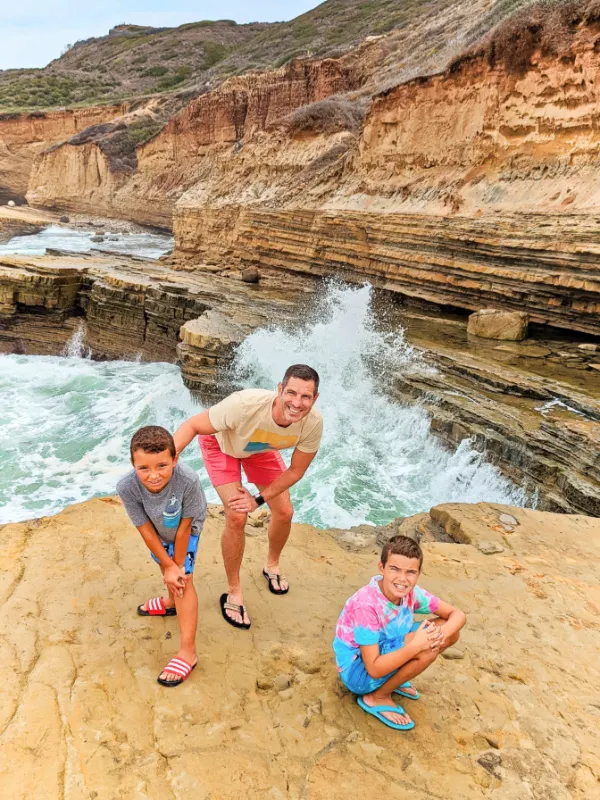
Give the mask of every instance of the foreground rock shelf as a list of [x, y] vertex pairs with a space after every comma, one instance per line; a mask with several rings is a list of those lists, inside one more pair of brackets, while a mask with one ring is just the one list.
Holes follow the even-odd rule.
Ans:
[[[196, 574], [200, 605], [199, 666], [186, 684], [173, 692], [160, 687], [154, 679], [178, 645], [177, 621], [138, 618], [135, 606], [161, 589], [156, 570], [118, 500], [106, 498], [71, 507], [56, 517], [3, 526], [0, 639], [0, 778], [3, 796], [12, 800], [147, 798], [169, 800], [182, 798], [346, 800], [360, 786], [395, 800], [473, 800], [484, 797], [496, 800], [589, 800], [599, 794], [600, 744], [597, 702], [600, 597], [596, 566], [600, 558], [600, 522], [584, 517], [567, 517], [490, 505], [444, 505], [432, 510], [429, 522], [463, 543], [425, 543], [424, 586], [464, 608], [469, 618], [461, 642], [416, 682], [423, 698], [409, 707], [417, 726], [410, 734], [394, 733], [363, 713], [337, 680], [330, 647], [335, 621], [344, 600], [373, 574], [378, 552], [372, 543], [348, 553], [330, 533], [295, 524], [284, 564], [293, 586], [287, 598], [274, 598], [259, 579], [266, 545], [265, 529], [250, 528], [244, 570], [253, 626], [249, 633], [235, 631], [223, 622], [217, 604], [225, 585], [218, 542], [223, 520], [214, 508], [202, 536]], [[513, 515], [517, 525], [501, 525], [501, 513]]]

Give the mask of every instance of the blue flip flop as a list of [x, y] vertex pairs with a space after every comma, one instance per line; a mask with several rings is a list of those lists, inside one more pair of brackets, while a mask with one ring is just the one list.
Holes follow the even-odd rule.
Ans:
[[404, 709], [400, 706], [391, 706], [386, 705], [382, 706], [376, 706], [372, 707], [366, 704], [361, 696], [357, 697], [357, 702], [360, 707], [369, 714], [375, 717], [389, 727], [398, 730], [409, 730], [415, 727], [414, 721], [403, 725], [394, 723], [383, 716], [382, 712], [393, 712], [401, 714], [405, 714]]
[[417, 700], [420, 698], [420, 694], [418, 690], [415, 690], [416, 694], [411, 694], [402, 690], [405, 688], [414, 688], [410, 682], [411, 681], [407, 681], [394, 690], [392, 691], [406, 698], [413, 700]]

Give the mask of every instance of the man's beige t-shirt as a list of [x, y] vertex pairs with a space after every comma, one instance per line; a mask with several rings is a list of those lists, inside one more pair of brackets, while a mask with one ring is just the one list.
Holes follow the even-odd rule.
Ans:
[[272, 417], [272, 404], [278, 393], [273, 391], [258, 389], [248, 389], [233, 393], [209, 409], [209, 418], [212, 425], [217, 431], [215, 435], [221, 449], [225, 454], [238, 458], [244, 458], [258, 453], [294, 447], [305, 453], [315, 453], [319, 448], [323, 426], [322, 414], [313, 407], [305, 418], [286, 427], [277, 426]]

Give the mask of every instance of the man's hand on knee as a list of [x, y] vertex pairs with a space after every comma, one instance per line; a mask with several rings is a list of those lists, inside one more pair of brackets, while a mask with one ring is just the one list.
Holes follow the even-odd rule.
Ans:
[[240, 486], [238, 489], [238, 494], [231, 498], [228, 502], [229, 509], [239, 513], [248, 513], [259, 507], [254, 499], [254, 498], [246, 488]]

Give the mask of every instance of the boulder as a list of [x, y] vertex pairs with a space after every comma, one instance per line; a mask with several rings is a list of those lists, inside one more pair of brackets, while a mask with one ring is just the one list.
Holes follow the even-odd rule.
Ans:
[[258, 283], [260, 278], [259, 271], [255, 268], [248, 268], [243, 270], [242, 269], [241, 277], [243, 282], [248, 283]]
[[484, 309], [469, 315], [467, 333], [483, 338], [503, 340], [520, 341], [527, 337], [528, 329], [528, 315], [524, 312], [519, 312], [494, 309]]
[[68, 216], [64, 215], [60, 217], [59, 222], [65, 224], [66, 224], [70, 222], [70, 218]]

